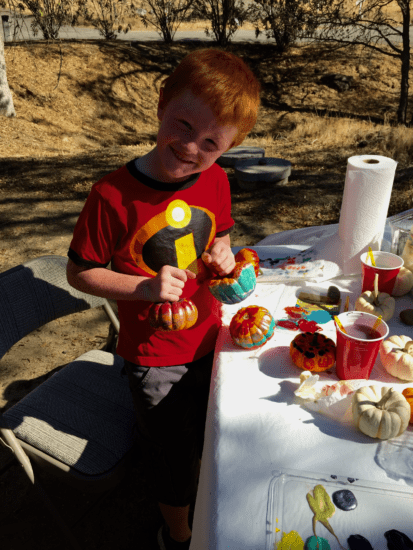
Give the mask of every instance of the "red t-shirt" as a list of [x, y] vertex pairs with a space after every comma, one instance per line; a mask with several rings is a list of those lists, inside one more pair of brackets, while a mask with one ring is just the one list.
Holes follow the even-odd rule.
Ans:
[[139, 172], [133, 161], [106, 176], [94, 185], [76, 224], [68, 255], [76, 265], [91, 267], [106, 267], [110, 262], [112, 270], [121, 273], [150, 277], [154, 277], [163, 265], [170, 265], [197, 272], [197, 278], [186, 282], [182, 297], [191, 298], [198, 308], [198, 322], [189, 329], [173, 332], [163, 332], [152, 329], [147, 319], [150, 302], [118, 300], [120, 330], [117, 354], [130, 361], [145, 366], [168, 366], [187, 363], [202, 357], [214, 349], [216, 339], [221, 322], [221, 304], [212, 296], [205, 281], [207, 271], [200, 257], [203, 252], [210, 247], [215, 238], [229, 233], [235, 223], [231, 217], [231, 200], [229, 183], [224, 171], [216, 164], [205, 171], [177, 184], [164, 183], [152, 179]]

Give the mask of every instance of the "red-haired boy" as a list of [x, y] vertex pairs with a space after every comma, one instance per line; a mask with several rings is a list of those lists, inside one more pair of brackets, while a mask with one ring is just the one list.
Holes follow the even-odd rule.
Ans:
[[[240, 58], [227, 52], [211, 48], [194, 51], [185, 57], [172, 74], [162, 82], [158, 108], [159, 128], [156, 147], [148, 153], [106, 176], [94, 185], [77, 222], [69, 251], [68, 280], [73, 287], [91, 294], [117, 300], [120, 322], [120, 332], [117, 353], [123, 357], [136, 410], [139, 443], [148, 479], [166, 522], [157, 535], [161, 550], [188, 549], [191, 535], [188, 519], [189, 505], [195, 501], [203, 439], [214, 348], [221, 321], [221, 307], [207, 289], [208, 267], [223, 275], [231, 273], [235, 265], [229, 234], [232, 228], [230, 189], [226, 174], [215, 162], [225, 151], [241, 143], [256, 122], [260, 87], [252, 72]], [[198, 321], [191, 329], [175, 332], [156, 332], [147, 321], [148, 309], [152, 302], [176, 301], [183, 297], [190, 298], [198, 308]]]

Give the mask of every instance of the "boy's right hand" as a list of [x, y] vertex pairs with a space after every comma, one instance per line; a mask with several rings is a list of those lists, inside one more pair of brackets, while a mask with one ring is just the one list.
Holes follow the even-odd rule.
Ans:
[[162, 267], [154, 278], [145, 281], [145, 299], [152, 302], [158, 302], [167, 301], [174, 302], [179, 300], [183, 292], [183, 289], [187, 280], [196, 278], [196, 275], [192, 272], [188, 270], [184, 270], [173, 266], [166, 265]]

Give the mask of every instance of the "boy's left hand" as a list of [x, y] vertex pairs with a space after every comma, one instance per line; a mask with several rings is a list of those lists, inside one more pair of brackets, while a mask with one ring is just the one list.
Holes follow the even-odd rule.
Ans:
[[235, 259], [230, 247], [225, 243], [221, 241], [216, 241], [210, 249], [202, 254], [202, 260], [206, 265], [221, 276], [229, 275], [235, 268]]

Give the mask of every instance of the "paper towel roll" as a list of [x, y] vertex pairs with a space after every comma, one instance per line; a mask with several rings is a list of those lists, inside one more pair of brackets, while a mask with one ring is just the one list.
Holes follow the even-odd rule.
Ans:
[[369, 245], [374, 250], [380, 250], [386, 221], [397, 162], [392, 159], [376, 155], [361, 155], [350, 157], [348, 161], [346, 177], [338, 231], [340, 241], [341, 267], [345, 275], [361, 273], [360, 255], [368, 250]]

